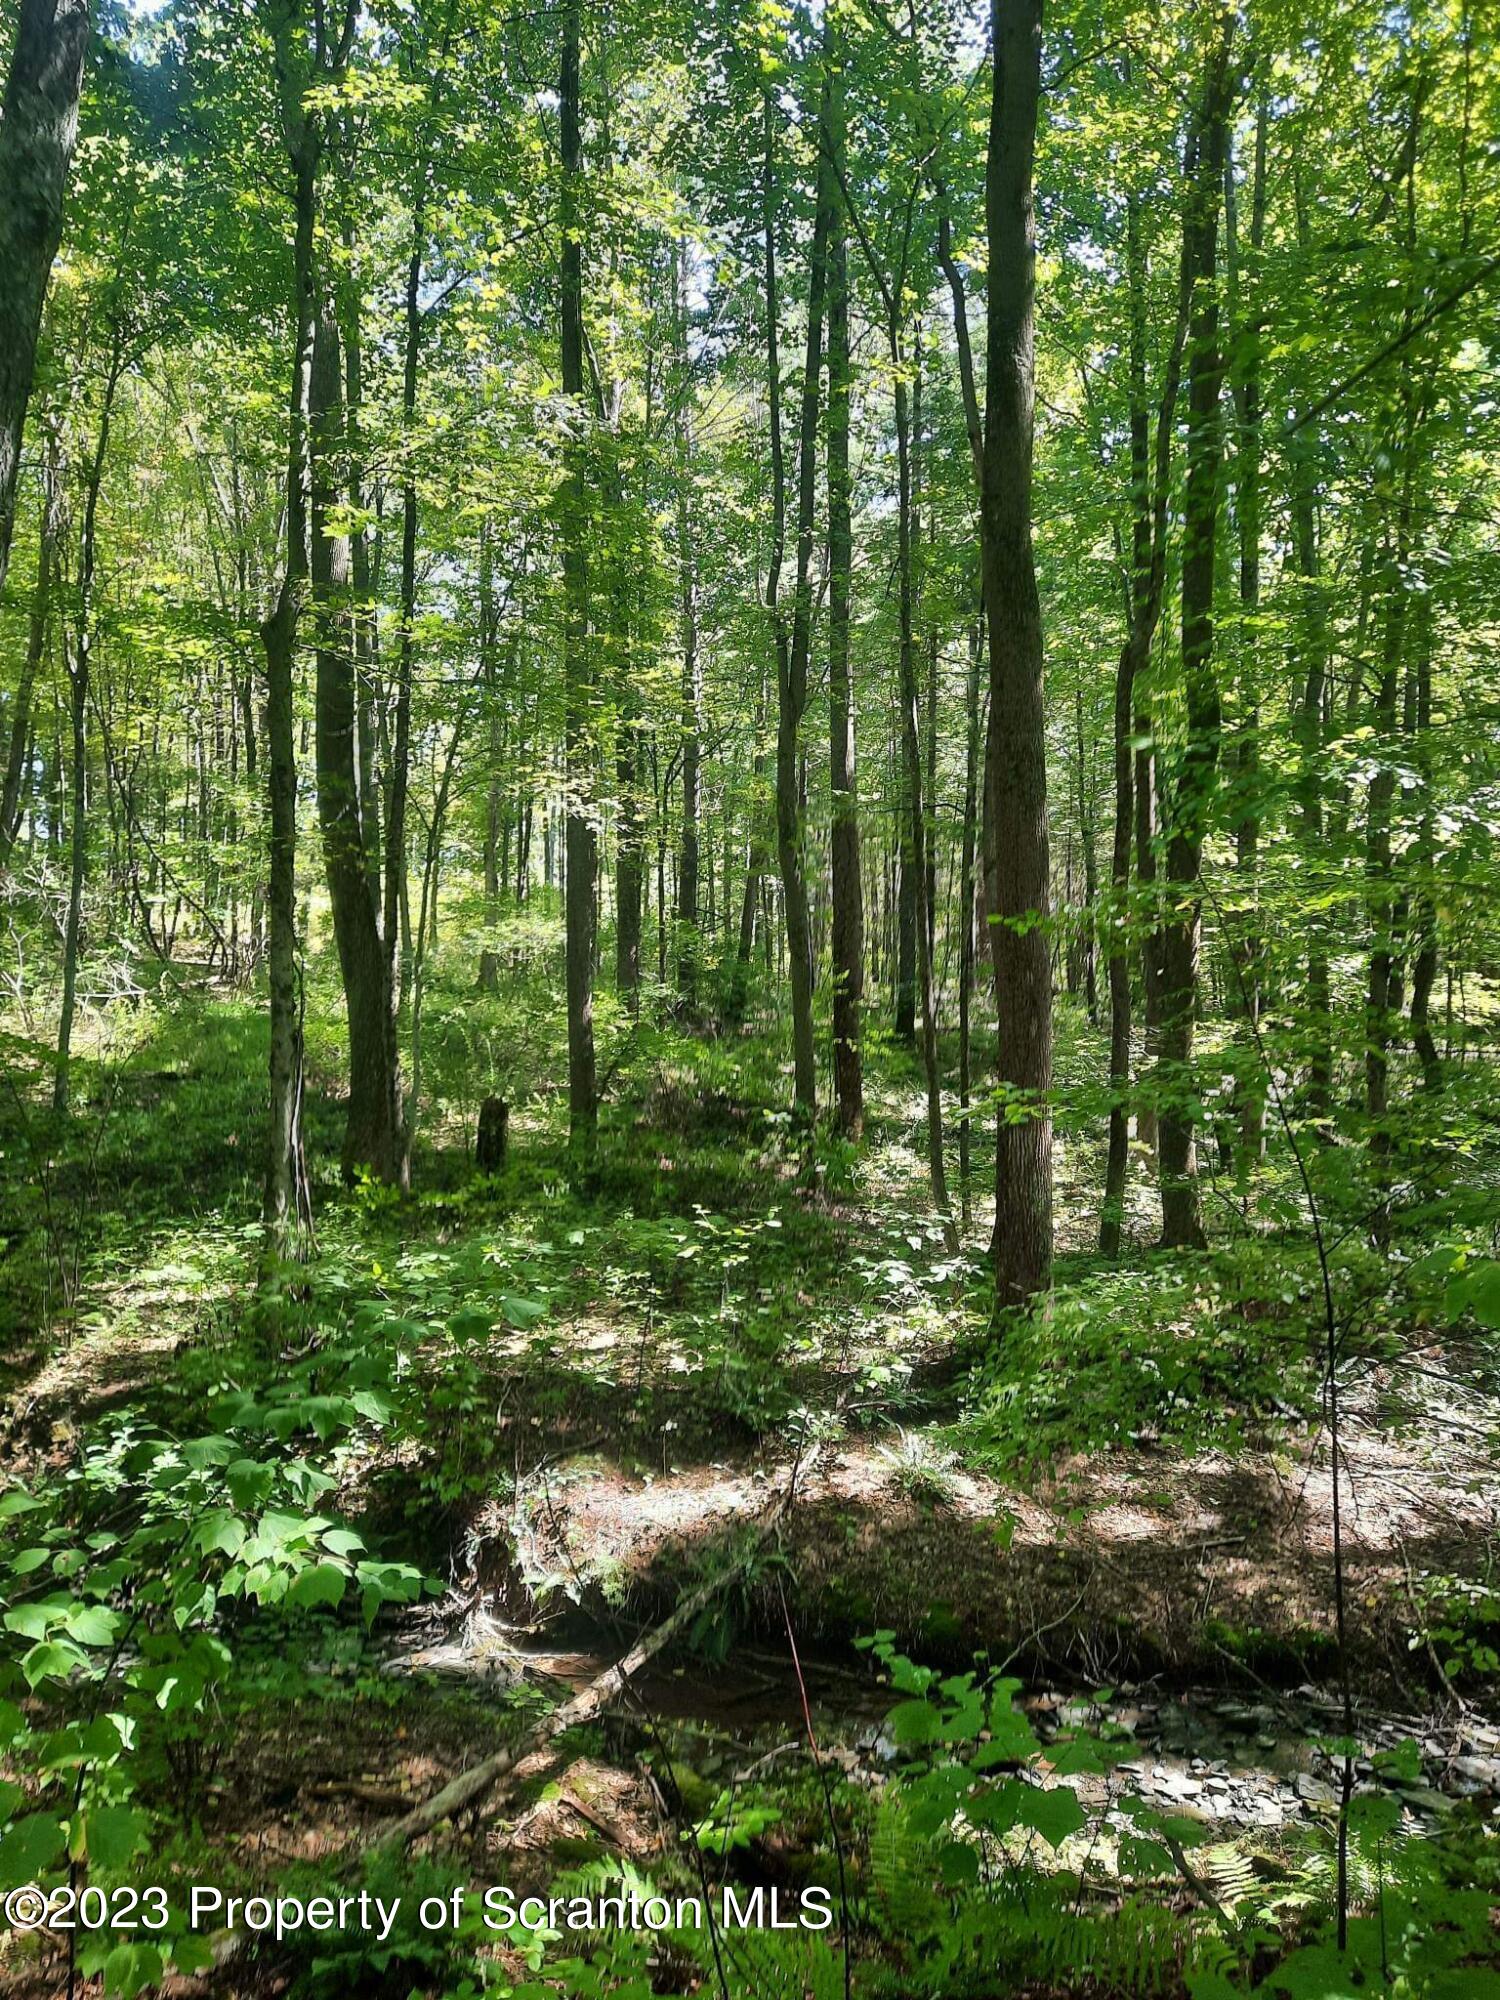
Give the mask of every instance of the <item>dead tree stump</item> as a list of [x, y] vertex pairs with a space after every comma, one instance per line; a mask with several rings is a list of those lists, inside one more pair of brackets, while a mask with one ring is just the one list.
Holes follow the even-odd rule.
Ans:
[[509, 1105], [502, 1097], [490, 1096], [485, 1099], [480, 1108], [476, 1146], [476, 1162], [479, 1173], [497, 1174], [503, 1171], [507, 1162]]

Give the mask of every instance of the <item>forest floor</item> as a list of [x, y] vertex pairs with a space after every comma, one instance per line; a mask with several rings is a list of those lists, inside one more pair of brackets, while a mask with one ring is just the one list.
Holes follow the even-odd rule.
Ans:
[[[348, 1851], [516, 1732], [537, 1705], [585, 1684], [711, 1571], [797, 1472], [776, 1555], [746, 1566], [603, 1731], [530, 1770], [499, 1814], [468, 1827], [471, 1855], [543, 1880], [565, 1862], [611, 1854], [646, 1864], [740, 1775], [794, 1755], [811, 1727], [858, 1783], [880, 1783], [890, 1693], [854, 1642], [883, 1631], [914, 1658], [962, 1672], [978, 1654], [1018, 1676], [1040, 1737], [1080, 1713], [1140, 1748], [1122, 1769], [1144, 1793], [1213, 1821], [1225, 1878], [1275, 1868], [1280, 1831], [1328, 1822], [1333, 1768], [1316, 1746], [1335, 1687], [1332, 1495], [1311, 1262], [1279, 1259], [1269, 1286], [1254, 1233], [1185, 1268], [1138, 1252], [1118, 1277], [1092, 1269], [1091, 1150], [1064, 1131], [1057, 1156], [1065, 1213], [1058, 1308], [1009, 1353], [987, 1344], [980, 1261], [946, 1254], [924, 1195], [914, 1074], [898, 1051], [874, 1084], [869, 1142], [859, 1159], [798, 1157], [762, 1079], [718, 1051], [707, 1075], [684, 1067], [679, 1050], [642, 1068], [607, 1126], [600, 1186], [581, 1197], [565, 1186], [556, 1101], [517, 1108], [506, 1176], [474, 1180], [461, 1141], [430, 1151], [410, 1201], [363, 1189], [325, 1204], [308, 1283], [311, 1348], [354, 1310], [359, 1338], [408, 1342], [415, 1397], [403, 1418], [338, 1453], [331, 1512], [434, 1579], [430, 1595], [229, 1728], [204, 1756], [195, 1838], [247, 1883]], [[252, 1097], [235, 1028], [203, 1064], [139, 1057], [110, 1084], [106, 1131], [77, 1216], [82, 1276], [65, 1339], [16, 1373], [4, 1447], [13, 1478], [58, 1465], [103, 1418], [164, 1396], [203, 1405], [237, 1369], [256, 1244], [240, 1117], [214, 1053]], [[1500, 1385], [1454, 1328], [1406, 1329], [1399, 1345], [1367, 1339], [1340, 1372], [1347, 1639], [1365, 1748], [1411, 1735], [1423, 1748], [1405, 1803], [1418, 1816], [1500, 1799], [1500, 1730], [1442, 1637], [1462, 1604], [1489, 1604], [1500, 1513]], [[766, 1878], [796, 1872], [797, 1830], [783, 1823], [751, 1844]], [[156, 1172], [132, 1151], [132, 1127], [166, 1110], [173, 1154]], [[314, 1133], [336, 1132], [337, 1106], [318, 1102]]]

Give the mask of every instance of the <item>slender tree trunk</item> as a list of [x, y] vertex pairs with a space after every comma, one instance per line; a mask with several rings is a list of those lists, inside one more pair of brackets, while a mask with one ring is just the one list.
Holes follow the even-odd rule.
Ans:
[[1024, 1303], [1049, 1286], [1052, 1242], [1051, 1082], [1052, 1006], [1047, 922], [1049, 907], [1042, 633], [1032, 541], [1031, 482], [1033, 449], [1035, 266], [1033, 167], [1040, 82], [1041, 0], [992, 0], [994, 60], [986, 192], [989, 262], [981, 546], [990, 649], [990, 706], [985, 777], [985, 874], [999, 1024], [996, 1213], [992, 1244], [998, 1308]]
[[337, 456], [344, 434], [338, 325], [326, 302], [317, 318], [309, 404], [312, 477], [310, 576], [316, 683], [316, 759], [318, 814], [334, 931], [347, 1009], [350, 1081], [341, 1167], [347, 1181], [366, 1171], [386, 1183], [403, 1184], [407, 1171], [387, 960], [371, 886], [360, 812], [352, 566], [349, 536], [332, 525], [337, 504]]
[[81, 533], [72, 660], [69, 664], [71, 740], [70, 876], [64, 939], [63, 982], [53, 1094], [53, 1109], [64, 1113], [69, 1106], [71, 1041], [74, 1023], [82, 909], [87, 859], [87, 825], [86, 722], [89, 698], [93, 634], [94, 587], [97, 561], [97, 511], [110, 435], [115, 397], [125, 360], [124, 334], [116, 327], [102, 397], [96, 447], [87, 467]]
[[311, 60], [300, 6], [267, 2], [285, 142], [293, 181], [293, 365], [289, 404], [284, 571], [275, 607], [261, 630], [267, 658], [266, 755], [269, 810], [268, 935], [267, 955], [270, 1007], [270, 1103], [263, 1214], [267, 1259], [301, 1254], [311, 1237], [311, 1204], [302, 1139], [303, 1085], [302, 995], [298, 964], [296, 858], [296, 742], [294, 700], [298, 636], [310, 581], [310, 424], [312, 371], [318, 309], [316, 253], [318, 167], [322, 144], [320, 118], [306, 103], [314, 66], [324, 78], [340, 75], [354, 31], [354, 4], [349, 0], [338, 50], [328, 50], [320, 25]]
[[1089, 782], [1087, 748], [1084, 726], [1082, 683], [1075, 687], [1075, 724], [1079, 819], [1083, 866], [1083, 919], [1081, 924], [1082, 978], [1086, 1008], [1091, 1025], [1098, 1026], [1096, 906], [1098, 890], [1096, 846], [1097, 838], [1093, 789]]
[[[591, 713], [592, 677], [588, 656], [587, 493], [581, 447], [573, 442], [559, 499], [564, 579], [564, 681], [566, 796], [565, 823], [566, 875], [565, 899], [566, 971], [569, 1060], [570, 1150], [576, 1175], [591, 1174], [597, 1150], [598, 1096], [593, 1026], [597, 839], [593, 818], [594, 742]], [[560, 336], [562, 388], [581, 418], [585, 407], [583, 285], [580, 198], [582, 166], [580, 110], [581, 0], [564, 0], [559, 94], [562, 177], [560, 215]]]
[[501, 861], [502, 773], [502, 699], [498, 667], [499, 641], [493, 570], [492, 525], [487, 516], [480, 525], [479, 576], [480, 649], [488, 760], [483, 857], [486, 939], [479, 956], [478, 981], [481, 991], [494, 995], [499, 989], [499, 957], [493, 941], [500, 919], [501, 885], [508, 873]]
[[766, 590], [775, 622], [778, 707], [776, 754], [776, 827], [791, 994], [795, 1109], [799, 1119], [810, 1125], [816, 1111], [816, 1062], [812, 1014], [813, 962], [805, 868], [800, 746], [800, 730], [806, 707], [812, 616], [811, 560], [813, 551], [816, 455], [828, 238], [833, 204], [832, 173], [827, 156], [828, 81], [825, 75], [820, 106], [816, 212], [811, 250], [807, 328], [798, 435], [795, 586], [790, 627], [775, 598], [785, 529], [785, 480], [780, 439], [779, 308], [775, 247], [775, 220], [770, 198], [773, 185], [771, 100], [766, 95], [766, 175], [765, 254], [768, 389], [771, 401], [775, 552]]
[[19, 827], [22, 789], [30, 774], [28, 746], [33, 740], [32, 702], [36, 681], [44, 659], [52, 607], [53, 583], [65, 512], [65, 482], [59, 442], [55, 428], [49, 429], [44, 461], [38, 569], [31, 600], [27, 647], [15, 699], [9, 747], [0, 800], [0, 868], [9, 862]]
[[893, 1031], [897, 1039], [910, 1044], [916, 1041], [917, 998], [918, 986], [917, 957], [918, 904], [916, 866], [910, 843], [911, 806], [906, 787], [906, 766], [903, 758], [898, 763], [900, 789], [896, 894], [896, 962]]
[[[929, 875], [927, 806], [924, 791], [921, 696], [918, 680], [913, 616], [914, 518], [910, 414], [900, 324], [893, 316], [888, 327], [893, 369], [898, 471], [898, 652], [906, 842], [902, 881], [911, 883], [918, 988], [921, 1006], [921, 1045], [926, 1093], [926, 1119], [929, 1175], [935, 1204], [950, 1252], [958, 1247], [946, 1182], [932, 946], [933, 932], [927, 901]], [[888, 304], [898, 303], [893, 292]]]
[[1197, 1012], [1201, 931], [1200, 860], [1215, 793], [1222, 711], [1214, 658], [1213, 596], [1222, 463], [1219, 402], [1224, 367], [1218, 339], [1217, 235], [1226, 160], [1230, 92], [1228, 62], [1232, 20], [1227, 20], [1209, 60], [1201, 114], [1187, 164], [1184, 254], [1193, 282], [1188, 341], [1188, 421], [1183, 519], [1181, 646], [1187, 734], [1172, 799], [1166, 858], [1168, 906], [1162, 932], [1160, 960], [1159, 1161], [1164, 1247], [1201, 1247], [1205, 1241], [1196, 1161], [1193, 1056]]
[[410, 994], [412, 944], [409, 908], [409, 868], [407, 818], [415, 644], [419, 499], [413, 458], [422, 328], [420, 293], [425, 244], [426, 169], [424, 165], [414, 206], [405, 280], [402, 409], [404, 451], [397, 657], [391, 717], [381, 930], [386, 958], [394, 1041], [397, 1015]]
[[1415, 437], [1410, 383], [1405, 384], [1407, 408], [1400, 488], [1395, 519], [1389, 530], [1384, 568], [1384, 607], [1381, 657], [1372, 718], [1377, 763], [1368, 788], [1365, 852], [1366, 906], [1372, 938], [1365, 1010], [1365, 1104], [1372, 1169], [1378, 1192], [1374, 1234], [1382, 1239], [1390, 1226], [1384, 1198], [1395, 1139], [1390, 1124], [1389, 1053], [1394, 1019], [1399, 1007], [1400, 974], [1397, 956], [1397, 902], [1392, 843], [1401, 678], [1406, 649], [1409, 603], [1407, 576], [1412, 536]]
[[1245, 1042], [1236, 1086], [1241, 1170], [1246, 1171], [1264, 1156], [1266, 1100], [1258, 1053], [1257, 1034], [1262, 1006], [1264, 944], [1259, 931], [1260, 766], [1259, 755], [1260, 702], [1257, 665], [1262, 515], [1260, 346], [1258, 312], [1260, 259], [1265, 237], [1268, 106], [1264, 86], [1258, 101], [1252, 174], [1250, 246], [1255, 261], [1246, 304], [1242, 304], [1233, 160], [1227, 152], [1224, 196], [1227, 271], [1233, 315], [1232, 331], [1238, 362], [1233, 386], [1236, 415], [1235, 488], [1240, 549], [1239, 594], [1240, 719], [1234, 771], [1236, 865], [1243, 916], [1233, 947], [1237, 963], [1235, 1008], [1245, 1019]]
[[[360, 834], [371, 894], [378, 911], [382, 902], [381, 814], [377, 773], [376, 703], [379, 680], [379, 629], [371, 554], [372, 526], [358, 521], [351, 535], [352, 621], [355, 660], [357, 769]], [[363, 396], [362, 335], [359, 288], [354, 272], [354, 225], [351, 217], [345, 224], [344, 245], [348, 276], [343, 288], [344, 314], [341, 336], [344, 358], [350, 506], [361, 515], [369, 503], [362, 422]]]
[[965, 790], [960, 868], [959, 1081], [959, 1167], [962, 1222], [966, 1230], [971, 1220], [972, 1001], [976, 963], [976, 840], [980, 754], [980, 682], [986, 647], [982, 604], [970, 633], [966, 691]]
[[[858, 1140], [864, 1127], [860, 1013], [863, 993], [863, 916], [857, 790], [854, 692], [850, 658], [850, 601], [852, 558], [851, 476], [849, 451], [851, 386], [847, 225], [841, 202], [835, 204], [829, 230], [827, 454], [829, 580], [828, 587], [831, 923], [833, 1077], [837, 1127], [846, 1137]], [[845, 112], [842, 73], [836, 62], [830, 85], [829, 140], [837, 176], [842, 183], [845, 152]]]
[[[679, 993], [690, 1010], [697, 1005], [702, 948], [699, 902], [702, 801], [703, 683], [699, 639], [699, 608], [693, 472], [693, 374], [687, 336], [685, 247], [679, 238], [673, 249], [674, 322], [676, 341], [676, 386], [677, 524], [681, 641], [680, 724], [682, 767], [682, 808], [676, 903], [676, 976]], [[665, 924], [666, 912], [659, 893], [659, 923]], [[712, 858], [709, 854], [709, 897], [712, 904]]]
[[1416, 649], [1415, 726], [1414, 761], [1419, 778], [1419, 822], [1413, 857], [1416, 880], [1413, 888], [1411, 929], [1416, 945], [1413, 961], [1410, 1015], [1414, 1047], [1422, 1069], [1424, 1089], [1434, 1094], [1442, 1090], [1442, 1066], [1430, 1023], [1430, 1004], [1438, 966], [1438, 925], [1434, 876], [1436, 853], [1435, 820], [1432, 780], [1432, 610], [1430, 596], [1420, 600], [1420, 638]]
[[61, 238], [66, 184], [77, 131], [79, 97], [90, 21], [88, 0], [21, 0], [0, 122], [0, 591], [4, 588], [13, 534], [22, 434], [34, 376], [36, 352], [49, 276]]
[[761, 901], [761, 884], [768, 860], [764, 828], [765, 822], [762, 799], [766, 764], [764, 741], [767, 724], [767, 696], [764, 674], [757, 693], [751, 773], [751, 823], [745, 877], [743, 882], [736, 951], [726, 1012], [730, 1022], [738, 1022], [743, 1013], [754, 943], [756, 920]]

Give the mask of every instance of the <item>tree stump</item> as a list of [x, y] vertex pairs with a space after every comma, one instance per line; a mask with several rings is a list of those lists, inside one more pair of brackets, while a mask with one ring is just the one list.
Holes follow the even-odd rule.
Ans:
[[503, 1171], [507, 1163], [509, 1106], [506, 1100], [497, 1096], [489, 1096], [483, 1102], [480, 1109], [476, 1147], [476, 1162], [479, 1173], [496, 1174]]

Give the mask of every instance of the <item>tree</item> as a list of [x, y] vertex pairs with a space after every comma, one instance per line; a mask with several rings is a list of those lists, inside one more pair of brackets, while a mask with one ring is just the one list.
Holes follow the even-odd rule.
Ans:
[[1195, 1153], [1192, 1058], [1197, 1011], [1201, 928], [1200, 876], [1203, 846], [1213, 802], [1220, 743], [1221, 703], [1214, 658], [1215, 547], [1220, 507], [1222, 444], [1218, 414], [1223, 365], [1218, 339], [1217, 230], [1226, 165], [1231, 86], [1229, 59], [1233, 20], [1228, 15], [1208, 59], [1201, 111], [1185, 160], [1184, 277], [1190, 296], [1188, 327], [1188, 405], [1181, 597], [1181, 650], [1187, 736], [1167, 814], [1167, 909], [1160, 942], [1160, 1177], [1165, 1247], [1203, 1247], [1204, 1233]]
[[[311, 1205], [302, 1138], [302, 1022], [296, 911], [296, 768], [294, 688], [299, 630], [312, 583], [312, 449], [314, 356], [322, 299], [317, 260], [318, 180], [326, 139], [327, 110], [309, 101], [315, 84], [337, 83], [349, 59], [359, 18], [355, 0], [347, 0], [336, 39], [321, 8], [309, 27], [300, 0], [260, 0], [271, 43], [282, 135], [292, 176], [293, 238], [292, 381], [289, 395], [284, 564], [275, 606], [262, 628], [267, 664], [266, 733], [270, 830], [269, 890], [270, 1110], [263, 1208], [268, 1251], [275, 1256], [301, 1252], [311, 1225]], [[337, 362], [331, 379], [325, 362], [324, 393], [333, 394]]]
[[[597, 1142], [598, 1096], [593, 1027], [593, 1002], [597, 836], [593, 818], [595, 749], [591, 709], [593, 688], [588, 656], [587, 499], [584, 442], [576, 437], [567, 446], [567, 465], [558, 497], [564, 569], [564, 685], [567, 795], [565, 829], [566, 863], [566, 987], [568, 1028], [570, 1139], [576, 1170], [585, 1175], [592, 1170]], [[581, 0], [564, 0], [559, 91], [561, 174], [559, 209], [559, 320], [562, 389], [573, 402], [574, 424], [584, 424], [584, 346], [581, 181]]]
[[992, 1242], [998, 1306], [1023, 1304], [1048, 1286], [1052, 1251], [1051, 1073], [1052, 1041], [1045, 721], [1041, 616], [1032, 539], [1031, 501], [1035, 398], [1035, 247], [1033, 177], [1040, 84], [1041, 0], [992, 0], [993, 68], [986, 193], [989, 262], [981, 496], [981, 554], [990, 661], [990, 706], [985, 772], [986, 900], [999, 1023], [997, 1071], [1001, 1095], [996, 1134], [996, 1214]]
[[90, 21], [88, 0], [21, 0], [0, 122], [0, 314], [0, 589], [4, 588], [12, 543], [23, 428], [31, 394], [47, 285], [62, 233], [65, 190], [77, 132], [79, 102]]

